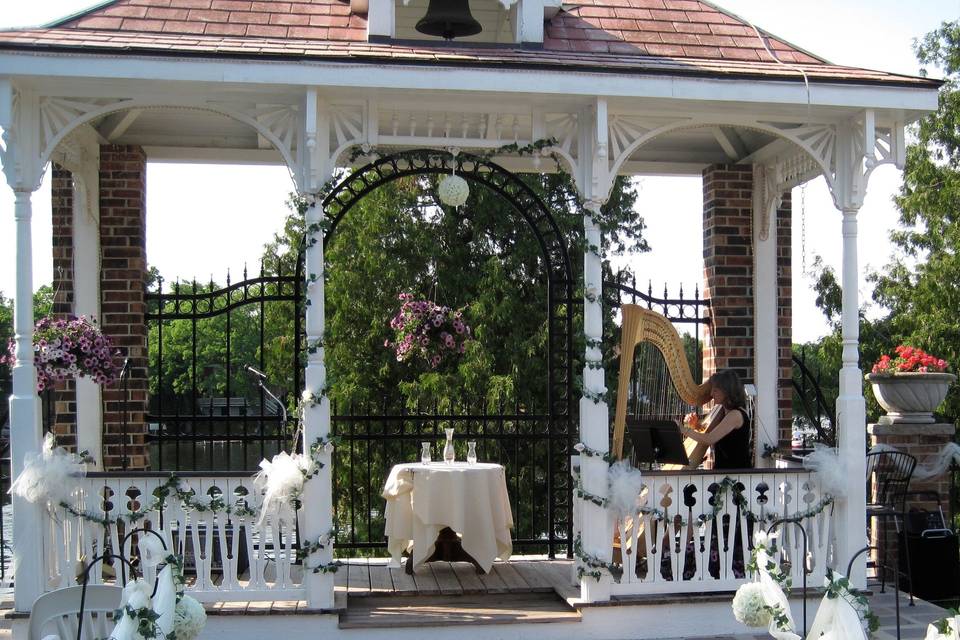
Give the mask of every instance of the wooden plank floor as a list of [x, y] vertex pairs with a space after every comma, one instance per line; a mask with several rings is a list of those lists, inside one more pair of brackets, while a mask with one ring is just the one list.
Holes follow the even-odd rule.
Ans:
[[505, 562], [496, 562], [489, 573], [480, 574], [468, 563], [433, 562], [422, 565], [410, 576], [401, 569], [388, 567], [388, 559], [381, 558], [343, 560], [344, 564], [337, 573], [335, 579], [337, 591], [346, 593], [350, 598], [378, 596], [458, 596], [480, 594], [529, 593], [558, 593], [564, 598], [577, 596], [579, 591], [572, 579], [572, 560], [551, 560], [534, 556], [520, 556]]
[[437, 626], [455, 624], [497, 624], [578, 622], [582, 615], [566, 601], [580, 594], [572, 579], [572, 561], [523, 556], [494, 564], [490, 572], [481, 575], [468, 563], [433, 562], [420, 566], [413, 575], [406, 574], [403, 569], [389, 568], [387, 559], [346, 559], [335, 580], [338, 595], [347, 596], [347, 605], [340, 615], [339, 626], [343, 628], [379, 628], [403, 626]]

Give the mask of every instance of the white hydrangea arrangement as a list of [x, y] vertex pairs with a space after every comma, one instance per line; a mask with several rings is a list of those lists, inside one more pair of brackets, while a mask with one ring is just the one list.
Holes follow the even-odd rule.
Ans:
[[174, 633], [176, 640], [195, 640], [202, 630], [206, 622], [206, 614], [203, 606], [194, 598], [188, 595], [183, 595], [177, 603], [175, 611]]
[[771, 621], [771, 615], [767, 607], [763, 594], [763, 589], [759, 582], [748, 582], [739, 587], [733, 599], [732, 606], [735, 619], [746, 626], [759, 628], [768, 627]]

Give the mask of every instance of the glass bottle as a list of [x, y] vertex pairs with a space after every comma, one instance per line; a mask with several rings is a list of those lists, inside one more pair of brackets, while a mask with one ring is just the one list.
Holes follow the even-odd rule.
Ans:
[[421, 454], [421, 464], [428, 465], [431, 461], [431, 442], [421, 442], [422, 449]]
[[476, 441], [468, 441], [468, 450], [466, 460], [468, 464], [473, 465], [477, 463]]
[[452, 464], [455, 459], [455, 453], [453, 441], [454, 428], [445, 428], [446, 442], [443, 452], [443, 459], [448, 464]]

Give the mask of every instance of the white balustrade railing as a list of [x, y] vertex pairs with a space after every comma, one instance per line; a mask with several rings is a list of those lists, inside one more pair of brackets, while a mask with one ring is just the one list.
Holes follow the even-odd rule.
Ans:
[[[611, 588], [611, 595], [709, 592], [734, 590], [741, 584], [752, 579], [748, 570], [755, 531], [770, 528], [771, 520], [815, 511], [824, 499], [815, 475], [803, 470], [766, 469], [731, 473], [703, 471], [681, 472], [645, 472], [643, 488], [636, 511], [615, 519], [613, 560], [622, 564], [623, 574]], [[778, 526], [778, 556], [784, 569], [789, 571], [796, 587], [803, 583], [803, 567], [808, 567], [807, 585], [822, 586], [827, 566], [833, 566], [834, 533], [831, 518], [832, 508], [828, 505], [817, 513], [800, 521], [807, 539], [796, 525], [786, 523]], [[701, 520], [701, 516], [712, 514], [719, 501], [715, 517]], [[726, 478], [730, 478], [726, 492], [721, 489]], [[660, 514], [650, 513], [648, 509], [658, 509]]]
[[[187, 508], [174, 496], [167, 498], [163, 509], [150, 512], [136, 524], [115, 523], [119, 516], [139, 511], [154, 502], [154, 491], [168, 480], [164, 477], [111, 476], [104, 474], [79, 480], [73, 501], [79, 510], [115, 522], [106, 526], [74, 515], [58, 506], [47, 519], [44, 532], [47, 555], [46, 569], [49, 589], [72, 585], [85, 563], [105, 550], [131, 558], [130, 539], [119, 549], [125, 532], [137, 527], [146, 527], [161, 533], [169, 549], [185, 558], [186, 591], [201, 601], [299, 600], [303, 598], [301, 567], [296, 565], [295, 530], [283, 528], [268, 519], [260, 527], [252, 515], [231, 515], [224, 512], [200, 511]], [[217, 498], [230, 506], [245, 506], [257, 512], [261, 499], [260, 491], [255, 488], [251, 476], [215, 477], [183, 477], [181, 490], [195, 492], [193, 500], [203, 505]], [[104, 578], [102, 566], [98, 563], [90, 572], [91, 583], [101, 583]], [[115, 561], [114, 565], [119, 577], [120, 563]]]

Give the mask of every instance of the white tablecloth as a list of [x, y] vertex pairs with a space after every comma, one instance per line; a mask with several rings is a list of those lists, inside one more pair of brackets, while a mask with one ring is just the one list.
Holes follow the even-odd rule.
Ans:
[[488, 572], [497, 557], [507, 561], [512, 553], [511, 532], [513, 523], [504, 470], [501, 465], [482, 463], [475, 464], [434, 462], [428, 465], [416, 463], [396, 465], [392, 468], [382, 493], [386, 500], [385, 527], [389, 551], [395, 564], [399, 564], [402, 552], [412, 547], [414, 568], [418, 566], [434, 553], [436, 537], [445, 526], [461, 535], [462, 547]]

